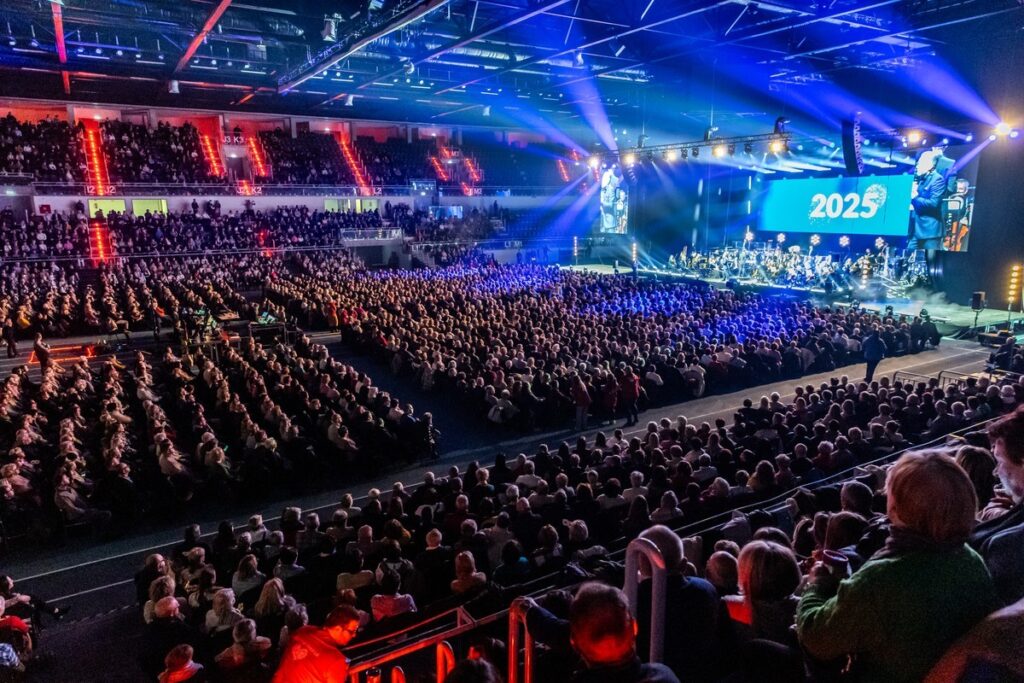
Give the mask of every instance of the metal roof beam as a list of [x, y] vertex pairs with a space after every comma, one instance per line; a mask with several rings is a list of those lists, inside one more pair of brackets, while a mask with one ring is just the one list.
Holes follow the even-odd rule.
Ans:
[[[566, 4], [571, 0], [552, 0], [546, 4], [520, 13], [508, 18], [496, 22], [478, 31], [441, 46], [430, 52], [414, 59], [411, 63], [417, 65], [436, 59], [451, 51], [467, 46], [472, 43], [533, 18], [559, 6]], [[403, 66], [364, 82], [355, 87], [356, 90], [364, 88], [379, 80], [388, 78], [403, 73], [405, 67]]]
[[200, 31], [195, 35], [176, 65], [173, 73], [178, 73], [184, 69], [206, 37], [214, 27], [231, 4], [232, 0], [220, 0], [214, 8], [203, 25]]
[[67, 56], [63, 23], [62, 8], [58, 2], [50, 2], [52, 13], [56, 49], [59, 60], [61, 64], [67, 63]]
[[599, 45], [676, 21], [706, 12], [721, 6], [732, 4], [733, 0], [720, 0], [707, 6], [694, 7], [688, 10], [663, 19], [654, 21], [621, 31], [617, 31], [603, 38], [586, 42], [582, 44], [567, 48], [553, 54], [535, 57], [520, 62], [500, 70], [490, 72], [484, 76], [477, 78], [437, 91], [432, 94], [442, 94], [451, 90], [459, 88], [533, 64], [553, 58], [570, 54], [578, 50], [586, 50]]

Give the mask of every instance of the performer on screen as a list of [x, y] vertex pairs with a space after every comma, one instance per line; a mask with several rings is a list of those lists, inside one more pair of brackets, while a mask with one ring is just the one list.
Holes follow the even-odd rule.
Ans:
[[918, 159], [915, 174], [915, 184], [912, 196], [913, 218], [913, 230], [908, 246], [913, 249], [922, 250], [935, 250], [941, 248], [944, 231], [942, 216], [942, 202], [948, 191], [950, 170], [954, 161], [944, 155], [942, 149], [932, 149], [921, 153]]
[[616, 165], [604, 171], [601, 178], [600, 201], [600, 232], [613, 233], [618, 232], [618, 217], [616, 211], [616, 207], [619, 197], [619, 187], [623, 181], [622, 170]]

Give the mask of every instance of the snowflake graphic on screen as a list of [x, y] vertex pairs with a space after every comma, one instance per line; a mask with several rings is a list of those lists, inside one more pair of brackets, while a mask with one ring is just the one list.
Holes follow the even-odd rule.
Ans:
[[876, 183], [869, 186], [865, 191], [863, 197], [863, 203], [866, 204], [873, 203], [880, 208], [883, 206], [887, 198], [887, 188], [882, 184]]

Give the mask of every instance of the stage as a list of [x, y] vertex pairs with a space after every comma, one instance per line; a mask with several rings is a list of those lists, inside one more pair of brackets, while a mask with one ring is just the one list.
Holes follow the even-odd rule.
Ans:
[[[933, 294], [927, 298], [892, 298], [885, 300], [860, 300], [861, 307], [870, 311], [884, 312], [887, 307], [891, 306], [895, 315], [917, 316], [925, 308], [936, 323], [945, 328], [941, 331], [947, 335], [977, 327], [980, 331], [993, 331], [1007, 328], [1007, 310], [987, 308], [979, 312], [975, 323], [975, 313], [970, 306], [947, 302], [941, 294]], [[741, 287], [769, 293], [809, 299], [821, 304], [832, 304], [851, 305], [851, 301], [845, 296], [829, 295], [821, 288], [788, 288], [740, 280]], [[685, 281], [702, 281], [717, 286], [725, 287], [725, 280], [711, 278], [703, 279], [667, 271], [648, 268], [638, 268], [638, 274], [643, 277], [654, 277]], [[566, 267], [575, 270], [584, 270], [604, 274], [631, 275], [632, 269], [604, 264], [580, 264]], [[1024, 313], [1014, 311], [1010, 321], [1024, 323]]]

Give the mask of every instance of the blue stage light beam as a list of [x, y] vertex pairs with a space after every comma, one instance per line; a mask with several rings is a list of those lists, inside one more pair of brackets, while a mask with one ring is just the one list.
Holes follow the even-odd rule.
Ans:
[[593, 78], [576, 81], [569, 85], [568, 89], [574, 104], [597, 137], [607, 150], [614, 152], [618, 151], [618, 146], [598, 88]]

